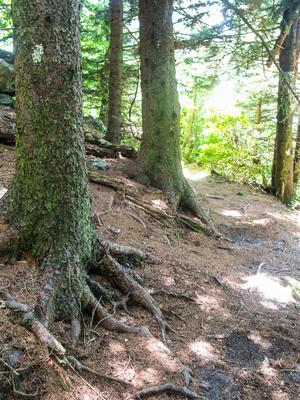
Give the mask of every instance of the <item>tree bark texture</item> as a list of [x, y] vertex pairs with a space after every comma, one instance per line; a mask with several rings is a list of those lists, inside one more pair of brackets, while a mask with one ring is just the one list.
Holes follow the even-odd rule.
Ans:
[[299, 183], [300, 171], [300, 116], [298, 120], [297, 132], [295, 149], [294, 162], [294, 178], [295, 190], [297, 190], [297, 187]]
[[181, 207], [185, 209], [189, 209], [199, 216], [204, 214], [196, 200], [194, 192], [184, 177], [181, 164], [180, 141], [180, 106], [178, 96], [175, 69], [174, 39], [173, 35], [172, 12], [173, 0], [162, 0], [158, 2], [147, 0], [139, 0], [141, 78], [143, 133], [141, 149], [138, 157], [137, 168], [138, 179], [144, 183], [152, 185], [165, 191], [174, 208]]
[[41, 262], [41, 266], [46, 270], [47, 281], [45, 287], [44, 303], [53, 297], [53, 313], [60, 312], [70, 314], [70, 307], [78, 308], [76, 301], [80, 298], [85, 278], [84, 264], [91, 258], [95, 235], [92, 219], [91, 199], [88, 184], [87, 169], [84, 158], [85, 153], [82, 126], [81, 60], [80, 56], [79, 23], [80, 0], [14, 0], [12, 4], [13, 18], [15, 27], [16, 47], [17, 128], [16, 149], [17, 164], [15, 177], [6, 206], [9, 221], [20, 228], [23, 249], [30, 251]]
[[280, 53], [279, 63], [285, 77], [285, 79], [281, 74], [279, 78], [277, 112], [277, 125], [273, 165], [272, 176], [272, 184], [273, 190], [276, 195], [283, 203], [288, 204], [292, 201], [294, 193], [293, 162], [293, 133], [292, 129], [293, 117], [293, 110], [292, 97], [286, 82], [287, 78], [293, 85], [296, 56], [296, 44], [297, 28], [299, 13], [294, 17], [290, 31], [284, 40], [283, 47]]
[[109, 100], [108, 125], [106, 139], [115, 144], [120, 144], [121, 140], [121, 110], [122, 88], [122, 77], [123, 55], [123, 0], [110, 0], [111, 25], [110, 46], [110, 55], [109, 68], [110, 72], [109, 79]]

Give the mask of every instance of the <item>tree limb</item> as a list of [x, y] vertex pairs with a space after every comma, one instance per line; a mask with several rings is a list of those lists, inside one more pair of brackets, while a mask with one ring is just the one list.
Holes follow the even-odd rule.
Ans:
[[296, 100], [298, 104], [299, 107], [300, 105], [300, 98], [296, 92], [291, 84], [291, 83], [277, 62], [272, 52], [269, 48], [268, 45], [263, 37], [252, 25], [245, 16], [242, 11], [238, 9], [235, 5], [231, 4], [228, 0], [221, 0], [223, 4], [236, 13], [248, 27], [260, 40], [263, 46], [267, 52], [270, 58], [271, 59], [278, 70], [280, 74], [285, 81], [287, 86], [292, 94]]

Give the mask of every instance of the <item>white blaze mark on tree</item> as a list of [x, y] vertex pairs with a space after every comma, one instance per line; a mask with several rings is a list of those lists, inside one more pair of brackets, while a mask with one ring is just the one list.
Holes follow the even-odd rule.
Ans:
[[42, 59], [42, 57], [44, 54], [44, 49], [42, 44], [36, 44], [34, 47], [34, 49], [32, 55], [32, 59], [34, 64], [38, 64], [41, 63]]

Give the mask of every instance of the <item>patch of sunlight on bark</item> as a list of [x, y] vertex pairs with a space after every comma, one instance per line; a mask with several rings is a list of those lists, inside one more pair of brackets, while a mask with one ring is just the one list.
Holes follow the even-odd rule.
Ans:
[[206, 170], [203, 170], [195, 166], [189, 165], [187, 166], [183, 166], [183, 172], [185, 177], [190, 180], [196, 182], [202, 180], [208, 176], [210, 176], [210, 172]]
[[291, 286], [285, 284], [279, 279], [270, 275], [262, 273], [263, 274], [256, 274], [245, 278], [245, 283], [241, 287], [242, 289], [249, 290], [254, 290], [258, 292], [263, 296], [266, 302], [262, 303], [270, 308], [277, 309], [276, 304], [273, 304], [272, 301], [281, 304], [296, 303], [295, 299], [293, 296], [293, 290]]
[[219, 354], [217, 350], [213, 348], [211, 344], [207, 342], [202, 340], [199, 340], [192, 343], [191, 342], [190, 348], [192, 352], [198, 356], [201, 360], [205, 362], [212, 361], [217, 361], [219, 357]]

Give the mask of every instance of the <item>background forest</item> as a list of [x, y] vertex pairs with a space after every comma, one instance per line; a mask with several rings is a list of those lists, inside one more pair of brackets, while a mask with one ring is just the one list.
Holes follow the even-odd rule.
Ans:
[[[258, 185], [266, 189], [270, 187], [276, 128], [278, 81], [278, 70], [273, 63], [267, 62], [269, 55], [264, 43], [271, 51], [282, 29], [283, 14], [287, 1], [268, 1], [246, 0], [236, 2], [240, 12], [247, 18], [248, 26], [226, 1], [196, 1], [187, 0], [174, 2], [174, 28], [176, 56], [176, 69], [181, 107], [181, 145], [184, 164], [193, 164], [202, 169], [216, 172], [231, 180]], [[87, 118], [91, 118], [105, 135], [109, 116], [110, 30], [110, 9], [108, 1], [100, 0], [82, 0], [81, 37], [83, 64], [84, 96], [84, 113]], [[124, 1], [122, 27], [123, 35], [117, 39], [123, 41], [121, 129], [122, 142], [139, 148], [142, 131], [139, 52], [138, 11], [137, 1]], [[12, 50], [12, 34], [9, 1], [3, 0], [0, 4], [0, 48]], [[296, 140], [299, 111], [299, 103], [292, 95], [293, 135]]]

